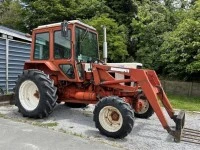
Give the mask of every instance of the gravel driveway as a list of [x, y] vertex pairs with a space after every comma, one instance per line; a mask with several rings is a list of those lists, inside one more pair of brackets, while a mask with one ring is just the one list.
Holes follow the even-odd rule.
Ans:
[[[94, 141], [99, 141], [118, 148], [134, 150], [193, 150], [200, 150], [200, 145], [189, 143], [184, 142], [178, 143], [173, 142], [173, 137], [168, 134], [162, 127], [160, 122], [155, 114], [149, 119], [136, 119], [135, 122], [134, 127], [132, 131], [126, 138], [122, 139], [114, 139], [110, 138], [100, 135], [99, 131], [95, 127], [93, 120], [93, 114], [92, 114], [94, 107], [93, 105], [89, 105], [86, 109], [79, 109], [69, 108], [62, 104], [59, 104], [54, 111], [48, 118], [36, 120], [35, 119], [23, 118], [21, 114], [18, 111], [17, 107], [13, 106], [8, 106], [0, 107], [0, 112], [2, 117], [11, 119], [17, 121], [25, 122], [36, 125], [40, 126], [44, 126], [49, 123], [56, 124], [52, 126], [45, 126], [57, 131], [67, 133], [65, 134], [70, 134]], [[200, 113], [192, 113], [186, 112], [186, 122], [185, 127], [194, 129], [199, 130], [200, 128]], [[170, 125], [174, 125], [173, 121], [167, 117]]]

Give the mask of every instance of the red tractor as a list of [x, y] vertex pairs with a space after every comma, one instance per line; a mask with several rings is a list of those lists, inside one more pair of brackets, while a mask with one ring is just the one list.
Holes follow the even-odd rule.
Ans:
[[[59, 23], [40, 26], [32, 31], [32, 41], [30, 61], [25, 62], [23, 73], [19, 77], [16, 83], [15, 92], [15, 103], [19, 110], [24, 116], [34, 118], [40, 118], [47, 117], [53, 110], [57, 103], [63, 102], [70, 107], [84, 107], [90, 104], [96, 104], [94, 111], [94, 123], [101, 133], [109, 137], [118, 138], [122, 138], [128, 135], [132, 130], [134, 123], [134, 117], [145, 118], [149, 118], [155, 112], [163, 127], [174, 137], [176, 141], [180, 141], [181, 132], [184, 125], [185, 113], [182, 111], [176, 116], [154, 70], [148, 70], [133, 68], [126, 68], [114, 66], [110, 66], [99, 60], [98, 37], [96, 29], [88, 25], [76, 20]], [[158, 98], [160, 100], [171, 118], [177, 124], [175, 129], [170, 128], [164, 116]], [[115, 74], [119, 74], [125, 78], [118, 79]]]

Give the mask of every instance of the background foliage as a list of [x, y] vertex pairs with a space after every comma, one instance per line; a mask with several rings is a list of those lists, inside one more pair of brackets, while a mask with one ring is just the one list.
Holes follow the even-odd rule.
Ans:
[[102, 50], [103, 32], [101, 25], [105, 25], [107, 28], [108, 48], [109, 52], [108, 54], [110, 62], [128, 62], [137, 61], [143, 63], [144, 67], [156, 70], [161, 75], [167, 78], [186, 80], [190, 80], [200, 81], [200, 0], [127, 0], [72, 0], [4, 0], [4, 2], [0, 4], [0, 24], [24, 32], [30, 32], [31, 30], [39, 25], [57, 22], [65, 20], [79, 19], [95, 27], [99, 33], [99, 38], [100, 50]]

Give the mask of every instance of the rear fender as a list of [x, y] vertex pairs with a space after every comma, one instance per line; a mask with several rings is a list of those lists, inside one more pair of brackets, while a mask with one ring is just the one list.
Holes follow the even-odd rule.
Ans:
[[30, 69], [36, 69], [43, 70], [45, 73], [45, 70], [49, 70], [53, 72], [57, 72], [60, 70], [51, 62], [44, 62], [36, 61], [33, 61], [29, 62], [25, 62], [24, 67], [25, 70]]
[[36, 61], [32, 61], [30, 62], [25, 62], [24, 66], [24, 70], [31, 69], [37, 69], [45, 72], [46, 75], [47, 73], [50, 77], [50, 78], [54, 80], [54, 81], [55, 86], [58, 82], [58, 80], [62, 79], [66, 79], [65, 78], [59, 71], [59, 70], [53, 63], [49, 62], [42, 62]]

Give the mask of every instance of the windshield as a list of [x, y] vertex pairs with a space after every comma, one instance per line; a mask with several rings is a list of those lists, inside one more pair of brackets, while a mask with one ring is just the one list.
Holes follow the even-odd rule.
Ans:
[[80, 62], [81, 61], [86, 62], [90, 62], [92, 59], [100, 57], [98, 55], [98, 47], [97, 38], [97, 34], [96, 34], [92, 32], [88, 31], [88, 29], [83, 29], [76, 27], [76, 47], [75, 51], [76, 55], [76, 59]]

